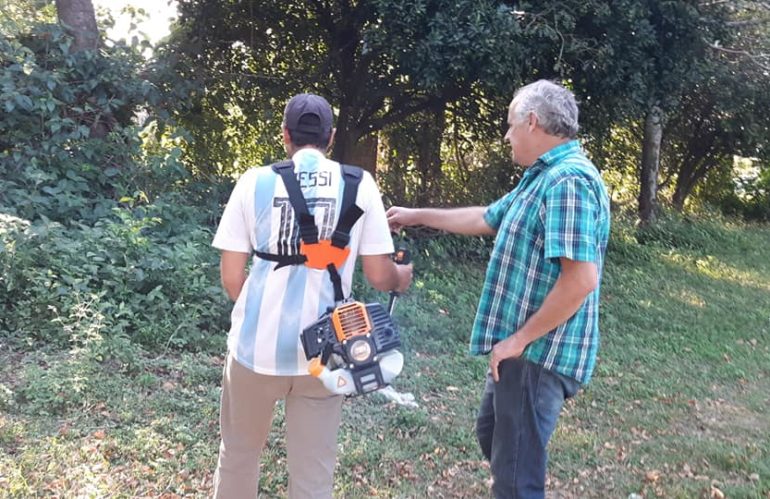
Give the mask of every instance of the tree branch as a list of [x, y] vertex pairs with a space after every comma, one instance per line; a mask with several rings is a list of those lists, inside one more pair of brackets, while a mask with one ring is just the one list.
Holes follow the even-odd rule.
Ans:
[[431, 104], [431, 99], [426, 99], [423, 101], [419, 101], [408, 105], [398, 106], [394, 105], [391, 110], [381, 117], [370, 121], [366, 129], [366, 133], [382, 129], [388, 125], [399, 121], [413, 114], [429, 108]]
[[746, 57], [762, 69], [766, 70], [770, 70], [770, 63], [766, 62], [770, 57], [770, 53], [764, 53], [754, 54], [748, 51], [741, 49], [734, 49], [720, 46], [715, 42], [710, 42], [706, 41], [708, 47], [714, 50], [730, 54], [742, 56]]

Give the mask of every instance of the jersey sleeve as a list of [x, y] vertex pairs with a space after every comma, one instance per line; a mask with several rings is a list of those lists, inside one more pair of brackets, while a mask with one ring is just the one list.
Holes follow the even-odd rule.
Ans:
[[371, 174], [365, 171], [359, 187], [357, 202], [365, 203], [362, 219], [362, 228], [358, 251], [360, 255], [373, 255], [390, 254], [394, 252], [394, 247], [381, 195]]
[[221, 250], [247, 253], [251, 253], [253, 249], [250, 237], [250, 232], [247, 220], [246, 211], [253, 203], [254, 188], [255, 184], [253, 172], [247, 172], [237, 182], [232, 192], [217, 229], [212, 246]]

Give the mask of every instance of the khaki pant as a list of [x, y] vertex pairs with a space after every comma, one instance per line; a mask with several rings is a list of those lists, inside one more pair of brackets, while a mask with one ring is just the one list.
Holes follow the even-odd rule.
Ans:
[[258, 374], [244, 367], [228, 355], [224, 372], [220, 420], [222, 437], [218, 463], [214, 478], [214, 497], [220, 499], [256, 498], [258, 489], [260, 456], [270, 428], [276, 401], [285, 399], [287, 453], [289, 478], [288, 497], [292, 499], [309, 498], [326, 499], [332, 497], [333, 475], [336, 459], [337, 433], [340, 422], [343, 397], [331, 395], [316, 378], [309, 376], [270, 376]]

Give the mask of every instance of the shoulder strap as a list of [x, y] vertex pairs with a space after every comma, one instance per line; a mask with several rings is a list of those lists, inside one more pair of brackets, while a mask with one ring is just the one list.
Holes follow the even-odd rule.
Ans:
[[315, 222], [315, 218], [311, 215], [309, 211], [299, 183], [294, 173], [294, 166], [293, 161], [289, 160], [272, 165], [273, 171], [280, 175], [286, 188], [290, 203], [297, 217], [300, 233], [300, 237], [305, 244], [312, 244], [318, 242], [318, 232]]
[[363, 176], [363, 169], [354, 166], [341, 164], [342, 178], [345, 183], [338, 222], [332, 237], [331, 244], [336, 247], [343, 248], [349, 244], [350, 238], [350, 232], [353, 226], [364, 212], [355, 203], [357, 196], [358, 188]]
[[[344, 183], [342, 200], [338, 222], [332, 236], [331, 245], [343, 249], [348, 246], [350, 239], [350, 230], [364, 212], [355, 204], [359, 185], [363, 176], [362, 168], [341, 164], [342, 179]], [[300, 229], [300, 236], [305, 245], [318, 243], [318, 230], [315, 224], [315, 220], [309, 211], [299, 183], [294, 173], [294, 165], [292, 161], [284, 161], [271, 165], [272, 170], [281, 177], [286, 189]], [[275, 270], [286, 265], [302, 264], [306, 261], [305, 255], [295, 255], [291, 257], [261, 253], [256, 253], [258, 257], [279, 263]], [[344, 300], [340, 275], [334, 264], [330, 264], [326, 267], [334, 288], [335, 301], [339, 302]]]

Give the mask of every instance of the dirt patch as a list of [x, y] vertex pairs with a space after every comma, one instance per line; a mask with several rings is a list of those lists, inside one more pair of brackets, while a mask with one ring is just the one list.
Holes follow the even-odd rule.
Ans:
[[749, 401], [753, 399], [764, 400], [764, 407], [770, 407], [770, 379], [757, 379], [743, 384], [739, 390], [733, 390], [729, 391], [723, 387], [714, 387], [714, 398], [694, 399], [688, 401], [689, 410], [688, 419], [677, 425], [675, 432], [684, 435], [692, 434], [701, 437], [712, 438], [735, 444], [744, 445], [760, 439], [765, 439], [770, 433], [770, 420], [765, 412], [750, 407]]
[[441, 471], [439, 476], [427, 489], [428, 496], [434, 498], [479, 498], [490, 497], [491, 478], [485, 481], [479, 479], [479, 471], [484, 469], [484, 476], [489, 475], [489, 465], [486, 461], [474, 460], [467, 460], [458, 462]]

